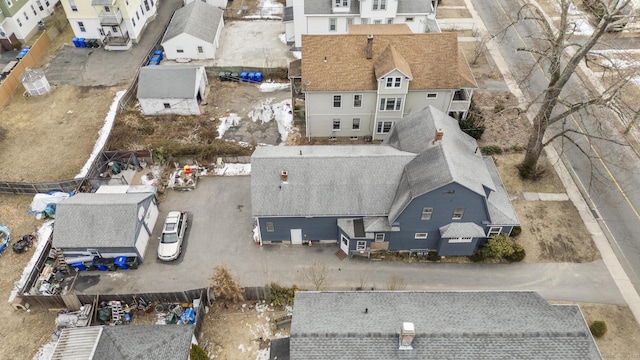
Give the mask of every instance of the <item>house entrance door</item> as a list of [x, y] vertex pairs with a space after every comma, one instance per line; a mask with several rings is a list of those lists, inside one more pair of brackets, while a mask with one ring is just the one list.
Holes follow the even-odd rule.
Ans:
[[343, 252], [348, 255], [349, 255], [349, 239], [344, 236], [345, 235], [341, 235], [341, 240], [340, 247]]
[[291, 239], [291, 243], [294, 244], [302, 244], [302, 230], [300, 229], [290, 229]]

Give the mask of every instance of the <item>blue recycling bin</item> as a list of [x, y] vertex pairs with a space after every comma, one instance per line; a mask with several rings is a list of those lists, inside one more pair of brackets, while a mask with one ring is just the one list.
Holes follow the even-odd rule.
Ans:
[[152, 56], [150, 61], [153, 62], [157, 63], [155, 64], [160, 64], [161, 60], [161, 57], [159, 55], [156, 55]]
[[87, 269], [83, 262], [75, 262], [77, 263], [72, 263], [71, 266], [78, 271], [83, 271]]
[[153, 52], [154, 56], [158, 56], [160, 62], [161, 61], [163, 60], [163, 51], [161, 50], [157, 50]]
[[242, 72], [241, 71], [240, 76], [242, 82], [247, 82], [248, 80], [248, 73], [246, 72]]
[[79, 46], [79, 47], [84, 48], [86, 48], [85, 38], [78, 38], [78, 41], [77, 39]]
[[124, 270], [126, 270], [130, 267], [129, 266], [127, 263], [127, 257], [125, 256], [119, 256], [115, 258], [114, 263], [116, 266]]
[[249, 82], [255, 82], [255, 73], [253, 72], [249, 72], [248, 77]]
[[73, 39], [72, 37], [72, 42], [74, 46], [74, 47], [78, 48], [79, 47], [78, 40], [77, 42], [78, 38], [74, 37]]
[[262, 81], [262, 72], [256, 72], [255, 75], [255, 81], [261, 83]]

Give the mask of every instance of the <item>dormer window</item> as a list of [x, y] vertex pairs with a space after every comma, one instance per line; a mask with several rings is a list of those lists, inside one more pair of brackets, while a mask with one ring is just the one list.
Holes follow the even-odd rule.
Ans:
[[349, 0], [335, 0], [335, 7], [349, 7]]
[[386, 0], [373, 0], [373, 10], [385, 10], [386, 8]]
[[389, 88], [400, 88], [402, 83], [402, 78], [400, 77], [387, 77], [386, 80], [386, 87]]

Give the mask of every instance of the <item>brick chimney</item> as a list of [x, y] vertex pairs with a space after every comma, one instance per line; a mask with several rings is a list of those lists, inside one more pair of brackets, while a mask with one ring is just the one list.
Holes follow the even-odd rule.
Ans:
[[409, 350], [413, 349], [412, 345], [415, 335], [415, 328], [413, 322], [403, 322], [402, 325], [400, 335], [400, 339], [399, 350]]
[[281, 173], [281, 181], [283, 182], [287, 182], [288, 180], [288, 172], [285, 170], [284, 169]]
[[372, 59], [372, 55], [373, 39], [373, 34], [369, 34], [368, 36], [367, 34], [367, 42], [366, 55], [366, 59]]
[[434, 136], [434, 140], [433, 138], [432, 145], [433, 145], [437, 142], [442, 140], [444, 134], [443, 129], [439, 128], [438, 128], [435, 133]]

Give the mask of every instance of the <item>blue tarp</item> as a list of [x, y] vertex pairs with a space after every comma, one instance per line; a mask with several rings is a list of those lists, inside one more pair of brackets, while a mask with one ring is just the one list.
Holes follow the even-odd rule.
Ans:
[[8, 228], [2, 225], [0, 225], [0, 254], [9, 246], [10, 240], [10, 233]]

